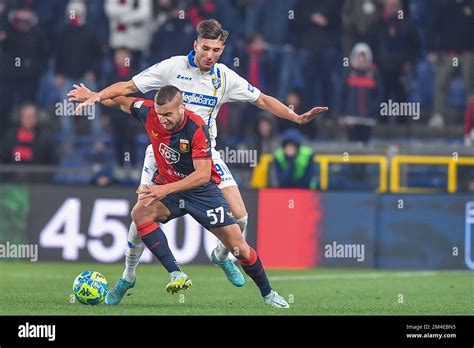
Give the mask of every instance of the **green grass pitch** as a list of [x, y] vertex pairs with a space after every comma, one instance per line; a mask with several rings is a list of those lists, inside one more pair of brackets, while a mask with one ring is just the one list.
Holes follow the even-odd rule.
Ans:
[[137, 284], [119, 306], [108, 306], [103, 303], [95, 306], [85, 306], [78, 303], [71, 303], [72, 284], [76, 276], [83, 271], [92, 270], [102, 272], [111, 287], [120, 276], [123, 268], [122, 264], [0, 262], [0, 315], [286, 315], [474, 315], [474, 273], [467, 271], [405, 271], [336, 269], [292, 270], [268, 270], [271, 285], [290, 302], [290, 310], [277, 310], [265, 306], [256, 287], [249, 277], [244, 288], [237, 288], [228, 283], [220, 269], [214, 266], [183, 265], [183, 269], [190, 277], [195, 285], [187, 291], [170, 296], [164, 289], [168, 279], [167, 274], [159, 264], [139, 265], [137, 273]]

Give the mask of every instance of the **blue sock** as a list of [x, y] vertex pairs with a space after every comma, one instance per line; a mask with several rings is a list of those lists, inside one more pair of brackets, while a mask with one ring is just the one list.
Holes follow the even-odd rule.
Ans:
[[270, 293], [272, 289], [269, 282], [265, 271], [263, 267], [262, 263], [254, 249], [250, 247], [250, 255], [248, 259], [244, 261], [245, 260], [240, 260], [242, 267], [246, 274], [247, 274], [251, 277], [258, 287], [260, 291], [262, 296], [266, 296]]
[[147, 247], [158, 259], [169, 273], [176, 271], [181, 271], [177, 264], [175, 259], [168, 245], [167, 239], [163, 231], [159, 227], [157, 223], [152, 221], [137, 226], [137, 230], [144, 243]]

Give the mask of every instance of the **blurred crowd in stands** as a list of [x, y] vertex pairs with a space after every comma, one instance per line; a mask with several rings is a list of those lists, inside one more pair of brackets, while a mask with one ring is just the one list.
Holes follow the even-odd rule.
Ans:
[[[474, 0], [141, 0], [0, 0], [0, 162], [7, 163], [57, 164], [71, 169], [89, 164], [100, 165], [93, 175], [83, 176], [73, 173], [55, 175], [56, 183], [93, 183], [105, 185], [115, 182], [136, 183], [137, 178], [120, 171], [129, 168], [141, 168], [144, 150], [148, 143], [141, 124], [118, 111], [99, 106], [95, 108], [93, 117], [74, 117], [67, 103], [67, 92], [76, 84], [83, 83], [93, 90], [99, 90], [115, 82], [128, 80], [135, 74], [160, 61], [174, 55], [185, 55], [191, 50], [195, 35], [194, 27], [203, 19], [216, 18], [230, 33], [221, 61], [267, 94], [274, 96], [300, 113], [314, 106], [328, 106], [331, 110], [316, 121], [298, 128], [307, 140], [337, 141], [343, 139], [366, 144], [374, 140], [376, 126], [406, 127], [423, 127], [427, 129], [460, 129], [458, 139], [444, 139], [469, 145], [474, 142]], [[271, 141], [296, 125], [261, 112], [253, 105], [229, 104], [220, 110], [218, 148], [228, 146], [233, 148], [252, 147], [260, 154], [274, 152]], [[381, 116], [381, 103], [415, 103], [420, 107], [421, 117]], [[335, 127], [341, 132], [323, 132], [320, 127]]]

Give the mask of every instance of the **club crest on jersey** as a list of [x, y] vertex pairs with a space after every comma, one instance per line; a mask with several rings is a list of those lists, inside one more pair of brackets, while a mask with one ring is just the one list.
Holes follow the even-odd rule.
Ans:
[[212, 76], [212, 82], [213, 86], [215, 89], [219, 89], [221, 86], [221, 78], [219, 78], [216, 76]]
[[180, 158], [180, 153], [177, 151], [171, 148], [165, 144], [164, 143], [160, 143], [159, 148], [159, 152], [161, 155], [165, 160], [167, 164], [173, 164], [179, 162]]
[[212, 75], [211, 76], [213, 86], [216, 90], [220, 88], [221, 86], [221, 76], [220, 71], [217, 67], [214, 72], [214, 67], [211, 72]]
[[180, 139], [180, 151], [183, 152], [189, 152], [189, 140], [185, 139]]

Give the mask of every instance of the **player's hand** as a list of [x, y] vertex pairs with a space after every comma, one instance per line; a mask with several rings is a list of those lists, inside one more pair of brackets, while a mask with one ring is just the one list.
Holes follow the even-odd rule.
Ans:
[[74, 113], [75, 115], [79, 115], [81, 114], [83, 109], [89, 106], [91, 106], [95, 104], [96, 103], [100, 102], [100, 94], [95, 92], [92, 92], [93, 94], [90, 98], [78, 105]]
[[139, 198], [139, 200], [145, 199], [149, 199], [149, 200], [145, 205], [145, 207], [147, 207], [157, 200], [161, 200], [165, 198], [169, 193], [168, 190], [167, 185], [150, 186], [146, 185], [140, 189]]
[[296, 121], [296, 123], [301, 124], [305, 124], [311, 121], [319, 114], [327, 111], [328, 109], [328, 107], [315, 107], [313, 108], [307, 112], [300, 115], [299, 116]]
[[93, 96], [94, 92], [93, 92], [82, 83], [79, 85], [74, 84], [73, 87], [75, 88], [68, 92], [67, 96], [69, 97], [67, 101], [74, 102], [80, 102], [80, 103], [84, 102]]

